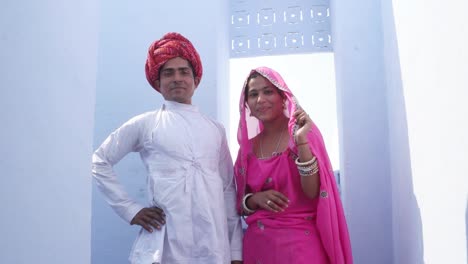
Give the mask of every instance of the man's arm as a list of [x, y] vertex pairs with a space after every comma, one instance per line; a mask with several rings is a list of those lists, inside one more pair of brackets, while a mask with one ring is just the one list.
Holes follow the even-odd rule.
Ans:
[[99, 188], [105, 197], [106, 200], [116, 213], [129, 223], [134, 217], [143, 207], [129, 197], [123, 186], [118, 180], [117, 176], [112, 167], [121, 160], [126, 155], [130, 152], [138, 151], [140, 147], [140, 134], [142, 127], [141, 121], [137, 117], [130, 120], [112, 133], [108, 137], [94, 153], [92, 159], [92, 173]]
[[242, 225], [238, 214], [236, 210], [236, 193], [234, 177], [233, 170], [233, 165], [231, 156], [229, 151], [225, 134], [223, 128], [223, 134], [221, 148], [220, 162], [219, 164], [221, 177], [223, 178], [224, 196], [227, 219], [229, 237], [231, 249], [231, 255], [232, 263], [241, 263], [242, 257], [242, 238], [243, 234]]

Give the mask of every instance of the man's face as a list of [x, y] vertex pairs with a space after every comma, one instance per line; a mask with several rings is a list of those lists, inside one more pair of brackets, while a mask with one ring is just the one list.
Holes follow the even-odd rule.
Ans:
[[194, 78], [193, 71], [188, 61], [180, 57], [176, 57], [167, 61], [160, 69], [160, 78], [156, 81], [156, 85], [160, 88], [159, 89], [165, 100], [170, 101], [187, 104], [191, 104], [191, 100], [195, 90], [200, 82], [199, 78]]

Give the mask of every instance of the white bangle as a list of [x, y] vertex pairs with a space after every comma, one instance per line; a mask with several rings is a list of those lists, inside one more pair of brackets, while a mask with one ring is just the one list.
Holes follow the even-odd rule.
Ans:
[[311, 171], [316, 168], [318, 167], [317, 162], [314, 162], [312, 165], [306, 166], [305, 167], [301, 166], [297, 166], [298, 170], [308, 172], [306, 171]]
[[253, 196], [253, 193], [250, 193], [246, 194], [243, 198], [242, 203], [243, 209], [247, 214], [251, 214], [255, 212], [255, 210], [253, 210], [249, 208], [248, 208], [246, 203], [247, 199], [251, 196]]
[[304, 167], [312, 165], [314, 162], [315, 160], [316, 162], [316, 158], [315, 155], [312, 159], [306, 162], [300, 162], [299, 160], [299, 156], [295, 161], [296, 165], [299, 166]]

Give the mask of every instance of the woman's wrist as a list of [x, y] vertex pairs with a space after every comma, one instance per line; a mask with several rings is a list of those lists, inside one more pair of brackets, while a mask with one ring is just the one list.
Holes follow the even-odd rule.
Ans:
[[254, 211], [258, 209], [258, 207], [255, 202], [252, 198], [255, 194], [256, 193], [252, 193], [252, 195], [246, 199], [246, 204], [248, 207], [250, 209]]
[[257, 211], [248, 205], [248, 200], [255, 194], [251, 193], [247, 193], [243, 198], [242, 204], [244, 212], [247, 214], [251, 214]]
[[305, 142], [298, 142], [296, 143], [296, 147], [298, 147], [308, 145], [309, 142], [307, 141], [303, 141]]
[[317, 173], [318, 173], [319, 169], [316, 157], [315, 156], [311, 156], [313, 157], [309, 160], [304, 162], [305, 161], [300, 161], [299, 156], [295, 161], [296, 165], [298, 169], [300, 175], [304, 177], [311, 176]]
[[303, 135], [305, 136], [300, 135], [296, 135], [295, 142], [296, 146], [305, 145], [308, 143], [308, 139], [307, 136]]

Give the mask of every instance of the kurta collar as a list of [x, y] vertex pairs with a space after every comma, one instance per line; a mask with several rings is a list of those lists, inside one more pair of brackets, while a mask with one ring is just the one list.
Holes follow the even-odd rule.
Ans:
[[169, 101], [165, 100], [164, 103], [166, 109], [176, 111], [186, 111], [195, 112], [199, 112], [199, 110], [197, 106], [189, 104], [185, 104], [172, 101]]

